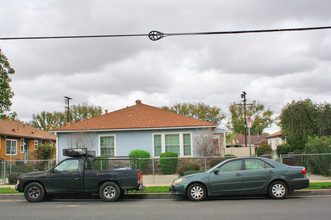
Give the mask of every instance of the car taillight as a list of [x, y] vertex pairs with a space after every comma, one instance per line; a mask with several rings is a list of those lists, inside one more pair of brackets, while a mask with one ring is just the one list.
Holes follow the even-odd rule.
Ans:
[[138, 174], [138, 182], [139, 184], [143, 184], [143, 173], [141, 170]]
[[304, 167], [301, 171], [303, 175], [306, 175], [306, 169]]

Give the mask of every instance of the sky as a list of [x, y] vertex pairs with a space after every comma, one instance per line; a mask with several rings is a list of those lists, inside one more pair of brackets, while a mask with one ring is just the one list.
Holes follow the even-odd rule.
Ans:
[[[35, 40], [20, 40], [0, 41], [0, 48], [16, 71], [12, 78], [11, 86], [15, 94], [11, 110], [16, 111], [20, 120], [27, 121], [32, 120], [32, 115], [45, 111], [64, 111], [64, 96], [72, 97], [71, 104], [79, 104], [85, 102], [102, 107], [110, 112], [135, 104], [135, 100], [140, 99], [143, 103], [157, 107], [168, 106], [184, 102], [201, 102], [213, 106], [218, 106], [229, 116], [228, 106], [232, 103], [241, 103], [241, 92], [246, 90], [248, 102], [255, 100], [273, 111], [275, 119], [280, 113], [282, 108], [291, 101], [309, 98], [318, 103], [331, 101], [331, 29], [314, 31], [202, 36], [173, 36], [164, 38], [158, 41], [152, 41], [145, 37], [81, 39]], [[169, 33], [204, 32], [261, 29], [292, 28], [323, 26], [331, 26], [331, 0], [235, 0], [175, 0], [160, 1], [142, 0], [124, 0], [118, 1], [96, 0], [24, 0], [0, 0], [0, 37], [88, 35], [119, 34], [147, 34], [153, 30]], [[276, 132], [279, 128], [274, 124], [267, 132]]]

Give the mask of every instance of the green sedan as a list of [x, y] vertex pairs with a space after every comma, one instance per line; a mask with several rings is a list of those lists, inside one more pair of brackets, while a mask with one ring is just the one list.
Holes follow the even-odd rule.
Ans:
[[285, 199], [289, 191], [305, 188], [309, 187], [309, 180], [306, 176], [306, 171], [304, 167], [289, 166], [264, 158], [252, 158], [239, 158], [226, 160], [220, 163], [206, 172], [183, 176], [174, 180], [171, 187], [172, 194], [186, 196], [191, 200], [196, 201], [200, 201], [210, 196], [231, 195], [260, 194], [266, 194], [275, 199]]

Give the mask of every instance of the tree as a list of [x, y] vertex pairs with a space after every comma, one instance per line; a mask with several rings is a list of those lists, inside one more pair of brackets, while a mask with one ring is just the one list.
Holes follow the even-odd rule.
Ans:
[[292, 150], [300, 153], [304, 148], [309, 136], [326, 136], [331, 135], [331, 112], [329, 103], [323, 104], [317, 104], [313, 103], [309, 98], [305, 100], [295, 101], [294, 100], [283, 108], [281, 113], [279, 117], [281, 121], [280, 120], [280, 125], [282, 129], [287, 141], [290, 145]]
[[214, 156], [219, 155], [219, 152], [218, 143], [215, 143], [214, 136], [214, 132], [210, 129], [203, 129], [197, 136], [196, 134], [194, 140], [196, 147], [196, 151], [197, 155], [202, 156]]
[[9, 75], [15, 73], [15, 71], [10, 65], [6, 56], [2, 53], [0, 48], [0, 114], [1, 114], [7, 111], [10, 111], [10, 106], [11, 108], [12, 103], [10, 100], [14, 95], [11, 88], [9, 84], [12, 81]]
[[[60, 127], [65, 125], [67, 121], [66, 114], [67, 116], [66, 112], [48, 112], [44, 111], [36, 115], [34, 114], [33, 113], [33, 118], [29, 125], [36, 128], [47, 131]], [[102, 114], [102, 108], [99, 106], [90, 105], [87, 103], [82, 103], [84, 104], [74, 105], [71, 107], [70, 116], [71, 122], [76, 122], [91, 118]]]
[[225, 118], [225, 114], [222, 112], [220, 108], [216, 106], [211, 106], [200, 102], [196, 103], [195, 102], [191, 103], [180, 103], [176, 104], [173, 106], [169, 107], [163, 106], [162, 109], [169, 110], [175, 112], [175, 113], [183, 115], [202, 120], [210, 122], [214, 122], [215, 120], [218, 124], [219, 123]]
[[[269, 108], [265, 110], [265, 109], [264, 105], [260, 104], [259, 104], [255, 101], [253, 101], [252, 105], [248, 105], [246, 108], [246, 115], [251, 117], [252, 121], [251, 135], [262, 135], [265, 128], [270, 127], [273, 122], [272, 118], [271, 118], [273, 113]], [[244, 107], [243, 105], [239, 105], [235, 103], [232, 103], [229, 107], [230, 114], [231, 120], [230, 118], [230, 123], [228, 123], [228, 128], [232, 130], [235, 133], [241, 134], [245, 134], [245, 128], [244, 111]]]

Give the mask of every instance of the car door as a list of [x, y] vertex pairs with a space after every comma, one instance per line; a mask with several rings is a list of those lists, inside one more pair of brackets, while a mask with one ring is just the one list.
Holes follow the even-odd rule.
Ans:
[[236, 159], [238, 160], [233, 160], [221, 165], [221, 166], [215, 169], [210, 173], [209, 178], [210, 194], [216, 195], [219, 194], [227, 194], [240, 191], [242, 188], [242, 160], [240, 159]]
[[83, 163], [83, 161], [79, 159], [70, 159], [62, 162], [51, 170], [50, 171], [47, 176], [47, 191], [51, 193], [72, 192], [78, 192], [82, 190], [83, 188], [83, 181], [81, 173], [82, 173], [81, 167], [82, 167], [80, 163]]
[[272, 178], [276, 171], [276, 169], [269, 164], [262, 160], [257, 158], [250, 158], [248, 159], [244, 159], [244, 169], [242, 175], [243, 173], [243, 185], [245, 190], [248, 191], [257, 191], [262, 190], [269, 181]]

